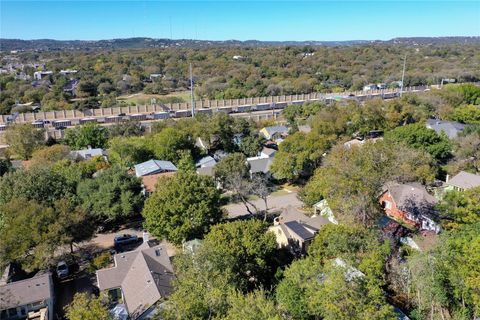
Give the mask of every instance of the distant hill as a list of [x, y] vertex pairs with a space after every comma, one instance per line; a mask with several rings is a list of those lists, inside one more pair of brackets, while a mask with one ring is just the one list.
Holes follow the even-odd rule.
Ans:
[[177, 47], [186, 47], [197, 48], [204, 47], [237, 46], [255, 47], [268, 46], [338, 46], [358, 45], [372, 43], [383, 44], [427, 45], [430, 44], [480, 44], [480, 37], [415, 37], [411, 38], [397, 38], [386, 41], [374, 40], [330, 41], [264, 41], [252, 40], [242, 41], [234, 40], [218, 41], [202, 40], [180, 39], [176, 40], [172, 39], [132, 38], [91, 41], [77, 40], [59, 40], [45, 39], [31, 40], [9, 39], [0, 39], [0, 51], [9, 51], [13, 50], [26, 51], [36, 50], [39, 51], [48, 51], [79, 50], [84, 51], [93, 50], [116, 49], [139, 49], [154, 48]]

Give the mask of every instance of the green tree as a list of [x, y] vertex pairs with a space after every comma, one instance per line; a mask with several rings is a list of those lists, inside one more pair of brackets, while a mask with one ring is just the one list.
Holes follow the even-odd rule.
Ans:
[[[214, 168], [214, 174], [215, 178], [221, 185], [225, 189], [232, 192], [232, 197], [239, 200], [243, 203], [250, 215], [258, 214], [258, 209], [250, 199], [250, 196], [253, 195], [253, 185], [249, 175], [249, 166], [243, 153], [232, 153], [221, 160]], [[252, 207], [254, 211], [251, 210]]]
[[228, 304], [229, 304], [227, 314], [223, 317], [219, 318], [225, 320], [235, 320], [239, 319], [248, 320], [281, 320], [282, 318], [276, 307], [275, 303], [266, 296], [266, 292], [263, 290], [258, 290], [251, 293], [243, 294], [239, 292], [230, 293], [227, 298]]
[[469, 319], [474, 318], [480, 314], [480, 295], [478, 291], [480, 284], [480, 236], [478, 232], [480, 225], [476, 224], [463, 225], [454, 230], [444, 233], [440, 236], [439, 243], [432, 251], [420, 253], [410, 257], [408, 261], [409, 273], [409, 281], [412, 300], [417, 318], [442, 319], [448, 317], [456, 319]]
[[312, 174], [314, 169], [320, 164], [322, 156], [329, 148], [332, 142], [330, 137], [323, 136], [319, 136], [312, 132], [307, 134], [301, 132], [297, 132], [287, 137], [280, 145], [279, 149], [274, 159], [270, 170], [277, 179], [285, 179], [291, 181], [295, 180], [303, 176], [308, 176]]
[[258, 155], [258, 154], [262, 149], [263, 144], [265, 140], [265, 139], [259, 136], [247, 136], [242, 139], [240, 144], [239, 149], [245, 156], [249, 157], [253, 157]]
[[21, 198], [17, 198], [1, 206], [0, 211], [0, 256], [2, 263], [19, 262], [25, 270], [32, 271], [38, 268], [45, 268], [51, 263], [56, 250], [63, 245], [68, 245], [72, 248], [73, 243], [90, 238], [94, 231], [94, 226], [83, 211], [74, 208], [68, 200], [57, 201], [52, 207], [46, 207], [34, 201]]
[[455, 109], [451, 117], [452, 119], [463, 123], [472, 124], [480, 124], [480, 105], [475, 105], [469, 104], [471, 105], [466, 105], [458, 107]]
[[45, 141], [44, 130], [34, 128], [33, 125], [27, 124], [14, 124], [16, 125], [9, 126], [5, 133], [5, 140], [9, 147], [9, 152], [20, 157], [25, 160], [28, 160], [36, 149], [43, 145]]
[[101, 298], [90, 296], [86, 293], [76, 293], [72, 302], [72, 303], [65, 308], [66, 314], [66, 318], [69, 320], [108, 320], [112, 319], [108, 311], [107, 307], [104, 303]]
[[77, 194], [82, 207], [85, 210], [101, 221], [105, 222], [130, 217], [139, 213], [142, 207], [143, 201], [143, 197], [141, 193], [141, 185], [139, 179], [129, 174], [120, 167], [114, 166], [99, 173], [97, 177], [93, 179], [87, 179], [80, 182], [77, 188]]
[[0, 178], [0, 205], [6, 203], [15, 198], [24, 198], [28, 200], [32, 200], [49, 205], [62, 198], [71, 196], [74, 194], [74, 190], [66, 181], [64, 177], [48, 168], [32, 168], [29, 170], [21, 170], [9, 173]]
[[30, 161], [30, 167], [45, 167], [50, 166], [59, 161], [65, 159], [69, 156], [70, 152], [70, 148], [68, 146], [60, 145], [54, 145], [37, 150], [33, 152], [32, 157]]
[[180, 244], [184, 241], [197, 237], [201, 237], [204, 233], [208, 231], [211, 225], [217, 223], [222, 217], [222, 211], [220, 207], [220, 193], [215, 187], [212, 179], [208, 177], [198, 175], [194, 172], [178, 172], [174, 177], [163, 177], [159, 179], [155, 192], [147, 199], [142, 214], [145, 219], [145, 226], [153, 235], [159, 239], [166, 239], [176, 244]]
[[135, 137], [124, 138], [120, 137], [115, 137], [109, 140], [108, 158], [111, 163], [130, 168], [137, 164], [147, 161], [153, 158], [153, 154], [150, 149], [146, 146], [147, 142], [145, 138]]
[[394, 130], [390, 131], [385, 134], [385, 140], [389, 142], [398, 142], [403, 143], [414, 148], [423, 150], [431, 154], [436, 159], [440, 161], [444, 161], [450, 157], [451, 155], [452, 146], [446, 135], [443, 133], [439, 135], [433, 130], [427, 128], [422, 124], [411, 124], [395, 128]]
[[103, 148], [106, 146], [108, 139], [108, 129], [105, 128], [96, 123], [92, 122], [89, 122], [78, 127], [67, 130], [64, 139], [64, 143], [71, 147], [72, 149], [77, 150], [87, 148], [89, 147], [94, 148]]
[[[215, 317], [225, 317], [229, 318], [241, 312], [240, 306], [230, 306], [235, 298], [235, 291], [239, 294], [250, 292], [252, 289], [269, 285], [269, 279], [273, 273], [272, 260], [276, 247], [275, 236], [271, 233], [266, 233], [267, 225], [257, 220], [249, 220], [216, 225], [205, 237], [201, 247], [193, 254], [180, 255], [175, 262], [177, 273], [174, 292], [169, 299], [169, 305], [164, 319], [205, 319]], [[255, 297], [259, 299], [257, 304], [251, 306], [254, 310], [265, 307], [263, 315], [274, 315], [273, 305], [260, 297], [262, 291], [245, 297], [245, 303]], [[251, 316], [253, 310], [244, 309], [245, 316]], [[229, 307], [233, 310], [228, 314]]]
[[285, 270], [284, 278], [277, 287], [276, 294], [280, 309], [285, 311], [294, 319], [310, 319], [315, 318], [332, 319], [395, 319], [392, 308], [385, 300], [385, 294], [382, 289], [384, 285], [383, 276], [383, 268], [390, 251], [388, 242], [383, 243], [378, 241], [375, 232], [359, 227], [350, 227], [339, 225], [328, 225], [321, 230], [310, 247], [308, 257], [294, 262]]
[[180, 159], [182, 151], [194, 151], [194, 144], [191, 136], [183, 131], [176, 129], [172, 127], [167, 127], [160, 132], [154, 135], [150, 141], [150, 148], [155, 156], [156, 157], [161, 160], [171, 161], [175, 163]]
[[480, 187], [470, 189], [463, 192], [452, 191], [447, 193], [443, 200], [439, 205], [440, 213], [442, 220], [442, 224], [445, 229], [455, 229], [465, 224], [474, 224], [480, 222]]
[[383, 185], [389, 181], [407, 182], [416, 181], [429, 182], [434, 180], [436, 170], [431, 166], [432, 160], [430, 156], [420, 150], [412, 149], [400, 144], [391, 144], [380, 141], [376, 142], [368, 142], [359, 147], [347, 148], [342, 145], [336, 147], [325, 157], [323, 165], [317, 170], [312, 178], [301, 192], [301, 197], [308, 205], [312, 205], [321, 199], [326, 198], [338, 221], [354, 221], [367, 224], [374, 223], [381, 212], [377, 197], [382, 192]]

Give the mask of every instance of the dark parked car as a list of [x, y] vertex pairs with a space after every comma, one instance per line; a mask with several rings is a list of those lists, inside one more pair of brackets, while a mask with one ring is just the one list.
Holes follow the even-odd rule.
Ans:
[[121, 235], [119, 235], [114, 238], [114, 244], [115, 248], [120, 248], [125, 245], [133, 244], [137, 243], [138, 239], [139, 238], [135, 235], [125, 234]]

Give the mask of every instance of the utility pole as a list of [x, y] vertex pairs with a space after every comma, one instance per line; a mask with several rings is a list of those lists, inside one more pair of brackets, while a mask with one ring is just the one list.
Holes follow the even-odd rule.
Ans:
[[191, 108], [192, 117], [196, 116], [195, 115], [195, 104], [194, 89], [194, 85], [192, 69], [192, 65], [191, 62], [189, 66], [190, 76], [190, 82], [191, 100]]
[[404, 85], [405, 70], [406, 66], [406, 60], [407, 54], [405, 54], [403, 66], [402, 78], [401, 82], [400, 97], [402, 96]]

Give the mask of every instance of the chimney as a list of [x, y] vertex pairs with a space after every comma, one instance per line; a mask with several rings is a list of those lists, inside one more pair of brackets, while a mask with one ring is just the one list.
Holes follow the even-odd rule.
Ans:
[[446, 182], [447, 184], [450, 179], [450, 177], [448, 173], [446, 176]]
[[146, 243], [149, 241], [149, 235], [148, 231], [143, 231], [143, 242]]

